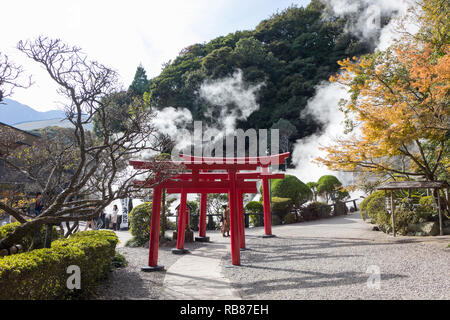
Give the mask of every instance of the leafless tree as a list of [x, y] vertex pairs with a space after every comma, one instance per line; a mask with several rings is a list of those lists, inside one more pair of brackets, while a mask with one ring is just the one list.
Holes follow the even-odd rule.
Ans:
[[27, 83], [20, 83], [19, 79], [23, 73], [23, 68], [20, 66], [15, 64], [9, 60], [8, 56], [0, 52], [0, 104], [4, 98], [9, 96], [13, 93], [13, 89], [18, 87], [25, 88], [31, 85], [31, 77]]
[[[19, 210], [0, 202], [0, 209], [12, 216], [21, 223], [9, 236], [0, 241], [0, 249], [9, 247], [28, 234], [44, 224], [58, 224], [70, 221], [90, 220], [98, 216], [114, 200], [129, 197], [143, 190], [131, 183], [136, 179], [147, 179], [156, 175], [163, 181], [176, 173], [178, 169], [175, 165], [156, 161], [151, 169], [139, 170], [129, 170], [128, 161], [132, 158], [139, 158], [145, 154], [159, 152], [165, 148], [165, 141], [151, 123], [153, 112], [142, 99], [135, 99], [130, 106], [129, 117], [122, 122], [123, 127], [121, 133], [114, 133], [108, 125], [110, 118], [107, 95], [120, 91], [117, 79], [118, 75], [114, 70], [94, 61], [89, 61], [79, 48], [66, 45], [60, 40], [40, 37], [32, 41], [19, 42], [17, 48], [28, 57], [44, 67], [48, 74], [58, 85], [58, 93], [67, 101], [63, 106], [66, 113], [66, 119], [73, 124], [74, 129], [61, 130], [51, 135], [46, 133], [33, 147], [24, 147], [20, 150], [3, 155], [4, 162], [9, 166], [23, 173], [30, 179], [39, 185], [45, 202], [45, 207], [40, 215], [28, 221], [21, 214]], [[85, 128], [92, 122], [94, 115], [99, 124], [100, 134], [95, 135]]]

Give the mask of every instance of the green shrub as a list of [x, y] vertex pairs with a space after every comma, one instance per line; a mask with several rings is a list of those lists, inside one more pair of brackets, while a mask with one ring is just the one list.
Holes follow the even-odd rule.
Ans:
[[312, 192], [309, 187], [296, 177], [291, 175], [286, 175], [284, 179], [277, 179], [272, 182], [272, 197], [288, 198], [292, 199], [293, 205], [298, 207], [300, 206], [309, 200], [311, 200], [313, 196]]
[[329, 217], [331, 216], [331, 206], [328, 205], [324, 203], [318, 202], [311, 202], [304, 208], [302, 208], [301, 212], [303, 220], [308, 221]]
[[150, 233], [150, 226], [152, 206], [152, 202], [145, 202], [135, 207], [130, 213], [130, 231], [134, 238], [137, 245], [142, 246], [149, 241]]
[[289, 198], [272, 197], [271, 202], [271, 210], [272, 216], [276, 215], [280, 217], [280, 222], [284, 217], [284, 216], [290, 212], [292, 210], [293, 206], [293, 201]]
[[318, 194], [325, 198], [327, 202], [330, 200], [342, 200], [348, 197], [349, 193], [345, 190], [341, 190], [342, 184], [338, 179], [338, 178], [332, 175], [325, 175], [320, 177], [317, 183], [317, 194]]
[[293, 212], [291, 212], [287, 214], [283, 219], [283, 223], [286, 224], [296, 223], [297, 221], [297, 215]]
[[[285, 175], [285, 179], [273, 179], [271, 183], [271, 192], [272, 200], [274, 196], [275, 197], [284, 198], [288, 198], [292, 199], [293, 204], [298, 207], [309, 200], [311, 200], [313, 195], [309, 187], [301, 181], [296, 177], [292, 175]], [[260, 189], [262, 195], [262, 186]]]
[[250, 214], [249, 217], [249, 223], [254, 227], [264, 226], [263, 225], [263, 215], [261, 214]]
[[385, 204], [386, 199], [384, 195], [385, 194], [381, 195], [377, 195], [370, 198], [366, 206], [365, 211], [366, 215], [372, 220], [376, 223], [378, 215], [383, 213], [386, 211]]
[[434, 211], [435, 209], [435, 201], [433, 196], [424, 196], [419, 199], [419, 204], [427, 208], [431, 211]]
[[[17, 227], [21, 225], [21, 223], [19, 222], [13, 222], [0, 227], [0, 239], [4, 239], [5, 238], [14, 231]], [[31, 246], [33, 239], [33, 235], [30, 234], [23, 238], [22, 238], [20, 242], [15, 244], [19, 244], [23, 246], [24, 250], [26, 250]], [[46, 227], [47, 226], [43, 225], [40, 230], [40, 240], [43, 245], [44, 243], [45, 237]], [[60, 236], [56, 227], [54, 226], [53, 225], [52, 237], [52, 241], [53, 241], [59, 238]]]
[[433, 208], [434, 204], [432, 203], [430, 206], [430, 202], [434, 202], [433, 198], [427, 199], [430, 197], [422, 197], [421, 199], [422, 201], [419, 200], [419, 206], [413, 207], [403, 203], [396, 208], [395, 212], [395, 216], [396, 230], [399, 234], [406, 235], [408, 232], [408, 224], [418, 224], [430, 221], [433, 221]]
[[360, 204], [360, 214], [363, 220], [365, 220], [367, 215], [367, 206], [370, 201], [374, 198], [383, 197], [384, 199], [385, 195], [385, 192], [380, 190], [378, 191], [376, 191], [367, 196]]
[[251, 201], [247, 203], [245, 207], [246, 212], [251, 213], [263, 213], [264, 210], [263, 205], [261, 202], [255, 201]]
[[421, 222], [432, 221], [434, 217], [438, 215], [437, 209], [437, 205], [436, 204], [433, 196], [424, 196], [419, 199], [419, 204], [416, 209], [417, 214], [419, 219], [421, 219]]
[[[88, 297], [92, 294], [99, 280], [107, 276], [111, 265], [111, 260], [115, 253], [115, 249], [118, 239], [114, 232], [102, 230], [86, 231], [74, 234], [67, 239], [61, 239], [54, 241], [50, 249], [37, 249], [32, 251], [4, 257], [0, 259], [0, 299], [25, 299], [29, 300], [38, 299], [64, 299]], [[67, 281], [70, 276], [67, 272], [67, 268], [72, 265], [79, 266], [81, 273], [81, 290], [71, 290], [67, 288]]]
[[280, 216], [276, 215], [277, 214], [272, 214], [271, 217], [272, 225], [281, 225], [281, 221], [282, 221]]
[[127, 262], [125, 257], [121, 254], [119, 252], [115, 252], [115, 254], [111, 261], [111, 267], [114, 268], [120, 268], [125, 267], [127, 266]]

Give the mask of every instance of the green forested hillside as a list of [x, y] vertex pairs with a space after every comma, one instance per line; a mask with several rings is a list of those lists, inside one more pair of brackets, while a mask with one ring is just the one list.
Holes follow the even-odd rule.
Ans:
[[291, 7], [263, 21], [253, 31], [238, 31], [203, 44], [195, 44], [184, 49], [175, 60], [167, 64], [160, 75], [150, 81], [150, 100], [153, 106], [159, 109], [170, 106], [187, 108], [192, 112], [194, 119], [211, 120], [204, 118], [204, 113], [209, 104], [196, 93], [205, 79], [215, 79], [232, 75], [237, 68], [243, 70], [245, 80], [253, 84], [265, 81], [265, 86], [260, 90], [258, 98], [260, 109], [252, 114], [247, 120], [238, 123], [240, 128], [270, 128], [281, 119], [287, 119], [297, 128], [289, 138], [291, 142], [315, 132], [320, 126], [311, 120], [299, 118], [300, 113], [306, 105], [308, 99], [313, 96], [315, 86], [338, 70], [337, 60], [367, 53], [370, 49], [369, 44], [364, 43], [351, 34], [344, 32], [346, 20], [339, 18], [325, 21], [322, 17], [325, 7], [317, 0], [313, 0], [308, 7]]

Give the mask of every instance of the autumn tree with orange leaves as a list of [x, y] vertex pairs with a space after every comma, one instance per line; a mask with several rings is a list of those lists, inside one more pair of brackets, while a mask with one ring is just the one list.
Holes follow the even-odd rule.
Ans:
[[327, 157], [316, 159], [332, 169], [356, 172], [367, 172], [384, 175], [411, 178], [425, 179], [429, 181], [442, 180], [449, 180], [450, 151], [449, 108], [450, 81], [449, 6], [448, 1], [436, 0], [424, 0], [421, 4], [421, 9], [416, 16], [422, 27], [416, 35], [406, 35], [385, 51], [380, 51], [361, 57], [340, 61], [341, 73], [330, 79], [347, 86], [351, 97], [340, 105], [347, 116], [347, 135], [336, 140], [332, 146], [323, 147], [327, 152]]

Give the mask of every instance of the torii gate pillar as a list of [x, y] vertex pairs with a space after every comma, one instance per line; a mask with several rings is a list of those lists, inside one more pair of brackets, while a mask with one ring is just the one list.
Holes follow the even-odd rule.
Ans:
[[[270, 190], [269, 181], [268, 177], [263, 177], [263, 196], [264, 218], [264, 226], [265, 234], [261, 237], [266, 238], [275, 237], [272, 233], [271, 219], [270, 198]], [[268, 172], [268, 168], [266, 166], [264, 169], [263, 167], [263, 172]]]
[[206, 192], [202, 192], [200, 196], [200, 204], [199, 225], [199, 236], [195, 237], [195, 241], [202, 242], [209, 242], [209, 237], [206, 236], [207, 215], [207, 194]]
[[178, 216], [178, 222], [177, 243], [177, 247], [176, 249], [172, 249], [172, 253], [177, 254], [184, 254], [188, 252], [188, 250], [184, 248], [185, 238], [186, 221], [189, 217], [186, 211], [187, 207], [187, 193], [183, 191], [181, 193], [181, 202], [179, 207]]
[[159, 241], [160, 227], [160, 217], [161, 201], [161, 197], [162, 189], [159, 187], [155, 187], [153, 194], [152, 207], [151, 226], [149, 244], [149, 260], [148, 265], [141, 268], [142, 271], [150, 272], [153, 271], [159, 271], [165, 268], [157, 265], [158, 259]]

